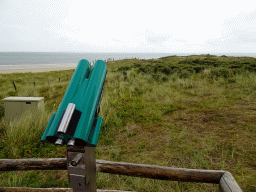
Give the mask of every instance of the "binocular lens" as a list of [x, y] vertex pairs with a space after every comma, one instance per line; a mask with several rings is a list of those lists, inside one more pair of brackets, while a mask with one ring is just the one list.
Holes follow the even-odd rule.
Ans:
[[56, 146], [62, 146], [63, 144], [63, 139], [58, 138], [55, 143]]
[[67, 144], [67, 146], [74, 146], [75, 144], [75, 140], [74, 139], [70, 139]]

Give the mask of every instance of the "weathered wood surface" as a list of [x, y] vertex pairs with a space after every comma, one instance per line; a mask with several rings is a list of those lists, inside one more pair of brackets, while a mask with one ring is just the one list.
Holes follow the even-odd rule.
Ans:
[[[221, 178], [225, 171], [209, 170], [188, 169], [159, 166], [148, 165], [116, 162], [100, 160], [96, 160], [96, 170], [100, 172], [115, 174], [148, 178], [163, 180], [185, 181], [190, 182], [195, 182], [214, 183], [218, 184]], [[0, 159], [0, 171], [30, 170], [67, 170], [67, 158], [53, 158], [39, 159], [32, 158], [28, 159]]]
[[31, 188], [15, 187], [0, 187], [0, 192], [73, 192], [73, 189], [69, 188]]
[[222, 176], [220, 180], [220, 183], [219, 184], [222, 191], [227, 192], [242, 192], [241, 188], [239, 186], [235, 180], [230, 172], [226, 171]]
[[97, 160], [97, 171], [102, 172], [122, 175], [133, 176], [139, 177], [157, 179], [162, 180], [184, 181], [189, 182], [195, 182], [214, 183], [218, 184], [222, 175], [223, 175], [225, 171], [207, 170], [190, 169], [178, 168], [166, 167], [162, 166], [158, 166], [139, 164], [126, 163], [106, 161], [102, 160]]
[[[0, 187], [0, 192], [73, 192], [73, 189], [71, 188], [31, 188], [15, 187]], [[97, 189], [97, 192], [130, 192], [132, 191], [128, 191], [112, 190], [103, 190]]]
[[6, 171], [25, 170], [67, 170], [67, 159], [65, 158], [47, 158], [43, 159], [39, 158], [29, 158], [27, 159], [0, 159], [0, 171]]

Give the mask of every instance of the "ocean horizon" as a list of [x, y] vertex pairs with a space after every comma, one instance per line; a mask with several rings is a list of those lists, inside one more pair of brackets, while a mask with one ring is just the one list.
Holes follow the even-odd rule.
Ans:
[[75, 67], [81, 59], [85, 59], [90, 62], [94, 62], [97, 60], [102, 60], [106, 61], [110, 60], [131, 59], [131, 58], [144, 59], [154, 59], [173, 55], [182, 56], [194, 55], [209, 54], [219, 56], [224, 55], [228, 56], [241, 57], [245, 56], [248, 57], [256, 57], [256, 53], [94, 53], [84, 52], [86, 53], [78, 52], [19, 52], [0, 52], [0, 70], [26, 69], [37, 68], [52, 68], [61, 67], [59, 68], [68, 67]]

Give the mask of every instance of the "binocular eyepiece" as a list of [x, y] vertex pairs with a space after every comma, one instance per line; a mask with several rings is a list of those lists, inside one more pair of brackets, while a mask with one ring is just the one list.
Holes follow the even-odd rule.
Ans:
[[[58, 138], [55, 143], [56, 146], [63, 146], [64, 142], [64, 140], [60, 138]], [[75, 146], [75, 139], [69, 139], [67, 143], [67, 146]]]
[[81, 60], [78, 65], [75, 71], [68, 87], [56, 114], [52, 114], [51, 118], [41, 139], [41, 140], [46, 141], [53, 143], [57, 146], [61, 146], [66, 143], [68, 147], [69, 146], [96, 146], [97, 144], [99, 135], [103, 120], [102, 117], [98, 116], [101, 101], [103, 94], [103, 90], [104, 82], [106, 77], [107, 69], [105, 62], [101, 60], [96, 61], [92, 70], [90, 65], [87, 60]]

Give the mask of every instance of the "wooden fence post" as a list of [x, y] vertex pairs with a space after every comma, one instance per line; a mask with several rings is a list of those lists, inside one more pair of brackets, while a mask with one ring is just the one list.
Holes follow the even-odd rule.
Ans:
[[15, 81], [13, 81], [13, 86], [14, 84], [15, 91], [17, 91], [17, 87], [16, 86]]

